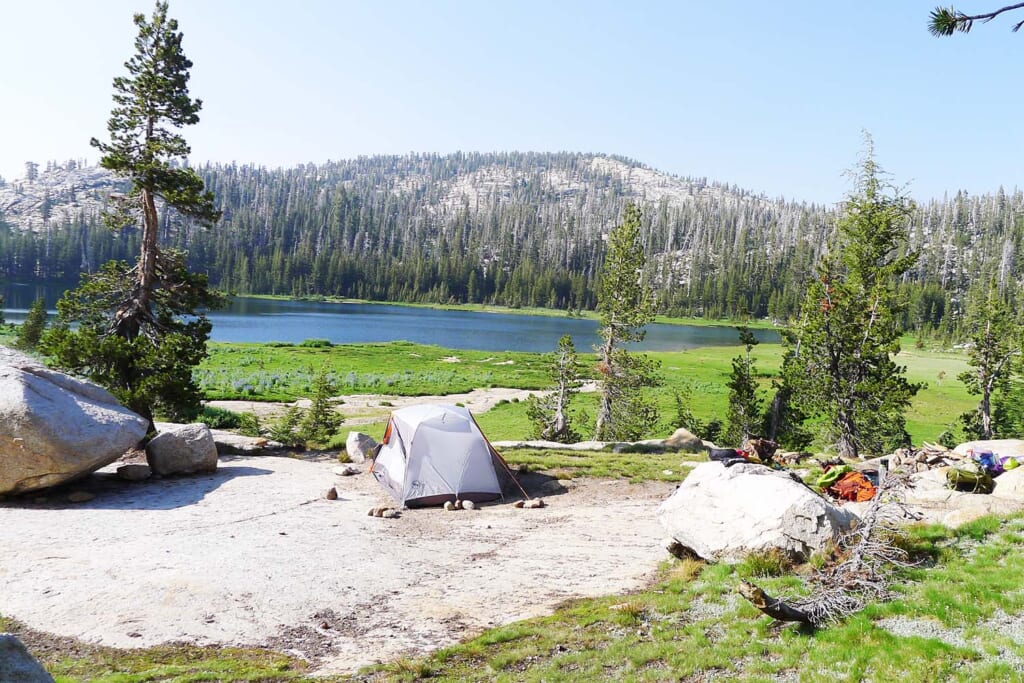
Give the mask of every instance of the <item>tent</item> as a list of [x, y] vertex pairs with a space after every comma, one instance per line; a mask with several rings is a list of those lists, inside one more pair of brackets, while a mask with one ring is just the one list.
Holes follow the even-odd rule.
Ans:
[[489, 443], [467, 408], [451, 405], [417, 405], [392, 411], [378, 452], [370, 471], [380, 484], [400, 503], [409, 507], [436, 505], [460, 499], [478, 502], [494, 500], [503, 496], [499, 477], [511, 476], [506, 463]]

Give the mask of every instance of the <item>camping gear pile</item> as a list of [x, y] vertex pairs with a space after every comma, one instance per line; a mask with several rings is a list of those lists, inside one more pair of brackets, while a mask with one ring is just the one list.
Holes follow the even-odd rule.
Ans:
[[992, 493], [995, 487], [994, 479], [1005, 471], [1021, 466], [1019, 460], [1012, 456], [1002, 456], [988, 449], [969, 449], [963, 454], [949, 450], [941, 446], [926, 443], [919, 449], [900, 449], [882, 460], [891, 471], [909, 473], [924, 472], [935, 469], [943, 469], [946, 474], [947, 487], [958, 491], [985, 494]]
[[845, 464], [827, 464], [823, 473], [816, 483], [817, 489], [837, 499], [858, 502], [864, 502], [873, 499], [877, 493], [878, 477], [878, 470], [856, 470]]

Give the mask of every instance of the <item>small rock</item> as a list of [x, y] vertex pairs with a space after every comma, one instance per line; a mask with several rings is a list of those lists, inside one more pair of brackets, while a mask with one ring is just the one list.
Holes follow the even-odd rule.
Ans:
[[373, 517], [375, 512], [376, 508], [369, 508], [367, 512], [367, 516], [369, 516]]
[[464, 509], [463, 508], [463, 501], [458, 499], [454, 502], [454, 508], [458, 510]]
[[378, 518], [383, 517], [384, 513], [389, 508], [383, 507], [374, 508], [373, 516]]
[[466, 500], [462, 502], [463, 508], [464, 509], [468, 510], [472, 510], [476, 507], [475, 503], [471, 500]]
[[535, 498], [525, 502], [524, 507], [531, 509], [541, 508], [545, 506], [543, 499], [539, 498]]
[[444, 510], [451, 511], [455, 509], [455, 504], [451, 501], [446, 501], [443, 506]]
[[70, 502], [75, 503], [87, 502], [95, 498], [95, 494], [84, 491], [74, 491], [67, 496], [67, 500]]
[[518, 508], [523, 508], [525, 504], [525, 500], [518, 500], [513, 503], [513, 507]]
[[333, 469], [333, 473], [339, 476], [352, 476], [360, 473], [360, 469], [348, 465], [344, 465]]
[[337, 488], [331, 487], [324, 492], [323, 497], [328, 500], [337, 500], [338, 496]]
[[384, 510], [382, 517], [384, 518], [391, 519], [395, 519], [400, 517], [400, 512], [396, 509], [389, 509]]
[[142, 481], [150, 478], [152, 474], [152, 470], [148, 464], [126, 464], [117, 468], [116, 475], [121, 479], [129, 481]]
[[674, 473], [671, 469], [666, 469], [662, 471], [662, 474], [666, 476], [670, 476], [674, 474]]

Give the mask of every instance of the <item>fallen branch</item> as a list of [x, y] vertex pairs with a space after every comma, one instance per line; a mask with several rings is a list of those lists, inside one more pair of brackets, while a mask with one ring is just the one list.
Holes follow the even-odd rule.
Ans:
[[770, 597], [760, 588], [746, 581], [740, 581], [737, 591], [763, 613], [779, 621], [800, 622], [809, 625], [814, 625], [810, 616], [805, 612], [779, 599]]
[[890, 596], [889, 585], [893, 567], [911, 567], [906, 552], [892, 543], [898, 523], [906, 518], [906, 512], [898, 495], [908, 483], [905, 477], [889, 473], [880, 483], [877, 494], [865, 511], [859, 524], [839, 539], [830, 558], [822, 569], [815, 571], [809, 580], [810, 589], [808, 598], [787, 602], [780, 598], [772, 598], [756, 585], [743, 581], [737, 588], [738, 592], [762, 612], [778, 620], [798, 622], [818, 627], [840, 620], [861, 610], [869, 601], [886, 599]]

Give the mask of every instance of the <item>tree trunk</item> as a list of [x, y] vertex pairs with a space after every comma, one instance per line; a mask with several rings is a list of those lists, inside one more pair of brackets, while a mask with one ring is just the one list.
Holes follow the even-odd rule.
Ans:
[[979, 410], [981, 418], [981, 438], [985, 440], [992, 439], [991, 397], [991, 392], [987, 384], [982, 386], [982, 398], [979, 405]]
[[606, 425], [610, 422], [612, 415], [612, 406], [609, 382], [613, 372], [611, 356], [614, 348], [611, 331], [601, 351], [601, 371], [604, 376], [601, 386], [601, 394], [595, 428], [595, 440], [603, 440]]
[[859, 456], [855, 435], [855, 427], [851, 416], [845, 411], [841, 411], [837, 417], [837, 425], [839, 429], [839, 436], [837, 445], [838, 455], [841, 457], [851, 459], [857, 459]]

